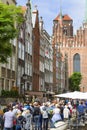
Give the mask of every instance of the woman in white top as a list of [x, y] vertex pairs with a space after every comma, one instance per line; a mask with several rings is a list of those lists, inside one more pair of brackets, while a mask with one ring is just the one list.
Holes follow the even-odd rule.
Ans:
[[65, 105], [63, 112], [64, 117], [65, 121], [67, 119], [69, 119], [70, 111], [67, 105]]
[[61, 118], [59, 105], [57, 104], [56, 104], [54, 109], [53, 110], [53, 115], [52, 119], [53, 123], [57, 122], [63, 119], [61, 119]]

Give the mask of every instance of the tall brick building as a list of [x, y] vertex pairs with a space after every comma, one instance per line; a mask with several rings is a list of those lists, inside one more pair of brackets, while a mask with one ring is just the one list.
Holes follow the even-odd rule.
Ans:
[[81, 91], [87, 91], [87, 58], [86, 60], [87, 56], [87, 21], [86, 19], [82, 26], [83, 27], [81, 27], [77, 30], [76, 35], [73, 35], [73, 19], [69, 17], [71, 16], [65, 15], [61, 15], [61, 13], [54, 19], [53, 24], [54, 22], [53, 29], [53, 37], [54, 35], [53, 39], [54, 43], [52, 44], [59, 44], [60, 50], [62, 54], [63, 58], [65, 54], [67, 54], [68, 62], [68, 77], [74, 73], [72, 72], [81, 72], [82, 76], [82, 81], [80, 87], [81, 87]]
[[33, 90], [34, 91], [38, 91], [39, 89], [39, 79], [40, 75], [39, 70], [39, 59], [40, 61], [39, 57], [40, 43], [40, 39], [39, 24], [39, 16], [37, 8], [35, 6], [35, 9], [32, 14], [33, 28], [33, 60], [32, 58], [33, 62], [32, 60], [33, 64], [33, 75], [32, 84], [33, 88], [32, 86]]

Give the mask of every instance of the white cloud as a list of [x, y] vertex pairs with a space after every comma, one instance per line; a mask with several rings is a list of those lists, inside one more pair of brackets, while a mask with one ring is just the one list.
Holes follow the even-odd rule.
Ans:
[[[33, 9], [35, 4], [36, 6], [37, 4], [39, 12], [39, 16], [42, 16], [44, 21], [45, 27], [45, 29], [49, 32], [47, 33], [52, 34], [53, 19], [59, 14], [60, 6], [60, 0], [32, 0], [32, 5]], [[81, 26], [85, 16], [85, 0], [61, 0], [62, 6], [62, 10], [63, 14], [68, 14], [73, 20], [75, 30], [80, 27], [80, 24]], [[20, 2], [22, 5], [28, 1], [26, 0], [21, 0], [21, 3], [20, 0], [17, 0], [19, 4]]]

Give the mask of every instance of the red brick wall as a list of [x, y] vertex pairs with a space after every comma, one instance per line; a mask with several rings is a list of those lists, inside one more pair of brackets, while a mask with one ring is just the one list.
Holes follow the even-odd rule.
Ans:
[[39, 91], [39, 58], [40, 44], [40, 38], [39, 27], [39, 23], [38, 12], [36, 12], [37, 16], [36, 14], [36, 20], [35, 27], [33, 29], [33, 38], [34, 36], [33, 43], [33, 80], [32, 85], [33, 83], [32, 89], [33, 87], [33, 91]]
[[[54, 35], [54, 43], [60, 43], [60, 50], [62, 53], [64, 58], [65, 53], [69, 54], [68, 55], [68, 72], [69, 72], [68, 76], [70, 76], [73, 72], [73, 57], [77, 52], [80, 56], [80, 63], [82, 78], [81, 88], [82, 92], [84, 87], [84, 91], [87, 91], [87, 28], [84, 28], [84, 29], [80, 27], [79, 31], [78, 29], [77, 32], [76, 36], [70, 38], [69, 36], [61, 35], [63, 34], [62, 33], [59, 28], [60, 28], [58, 25], [56, 29], [55, 27], [53, 31]], [[62, 36], [62, 38], [60, 37]], [[62, 39], [62, 41], [60, 40]]]

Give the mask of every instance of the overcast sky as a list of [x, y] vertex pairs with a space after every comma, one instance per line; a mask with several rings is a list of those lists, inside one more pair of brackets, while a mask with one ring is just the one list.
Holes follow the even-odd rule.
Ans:
[[[85, 2], [87, 0], [36, 0], [32, 0], [32, 10], [36, 4], [37, 6], [37, 8], [39, 12], [39, 17], [42, 16], [44, 21], [44, 27], [49, 34], [51, 35], [52, 33], [53, 19], [59, 14], [60, 6], [60, 1], [61, 1], [62, 5], [61, 3], [62, 7], [62, 14], [67, 14], [73, 19], [74, 31], [75, 33], [77, 29], [81, 26], [82, 26], [82, 22], [84, 21], [85, 15], [85, 7], [86, 9]], [[28, 0], [17, 0], [18, 5], [26, 5], [27, 1]]]

